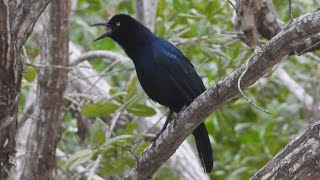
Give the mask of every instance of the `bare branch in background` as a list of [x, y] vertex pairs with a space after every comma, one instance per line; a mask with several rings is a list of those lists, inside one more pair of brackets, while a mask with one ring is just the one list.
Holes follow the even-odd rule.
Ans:
[[154, 28], [156, 17], [157, 8], [158, 0], [136, 0], [136, 5], [137, 19], [143, 24], [147, 27], [153, 32], [154, 30]]
[[97, 50], [95, 51], [91, 51], [83, 53], [83, 54], [75, 59], [71, 60], [73, 62], [69, 65], [71, 66], [75, 66], [79, 64], [84, 61], [92, 60], [96, 58], [103, 58], [115, 61], [117, 60], [122, 61], [126, 61], [130, 58], [127, 57], [111, 51], [103, 50]]
[[[88, 177], [92, 174], [89, 174], [88, 170], [84, 167], [80, 165], [76, 167], [76, 171], [79, 173], [83, 173], [86, 177]], [[68, 155], [59, 149], [57, 148], [56, 152], [56, 156], [66, 161], [68, 160], [68, 156], [70, 155]], [[95, 174], [94, 174], [91, 176], [92, 180], [103, 180], [105, 179]]]
[[276, 73], [276, 76], [281, 80], [282, 84], [286, 86], [290, 91], [292, 93], [304, 104], [309, 112], [311, 112], [316, 108], [313, 103], [313, 99], [298, 83], [293, 80], [283, 68], [278, 68], [275, 73]]

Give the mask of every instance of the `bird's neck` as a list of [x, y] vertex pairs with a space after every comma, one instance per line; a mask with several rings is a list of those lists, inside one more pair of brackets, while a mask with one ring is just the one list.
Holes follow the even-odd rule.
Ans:
[[130, 33], [134, 33], [130, 36], [128, 36], [124, 39], [126, 40], [118, 41], [118, 43], [124, 50], [129, 57], [134, 60], [135, 59], [136, 59], [140, 52], [151, 46], [151, 45], [157, 37], [148, 29], [147, 28], [143, 28], [132, 32]]

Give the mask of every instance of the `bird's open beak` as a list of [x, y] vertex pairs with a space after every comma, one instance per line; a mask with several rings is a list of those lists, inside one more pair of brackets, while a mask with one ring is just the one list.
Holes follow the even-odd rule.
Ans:
[[115, 28], [111, 25], [107, 23], [98, 23], [90, 25], [93, 26], [105, 26], [107, 30], [107, 32], [103, 34], [96, 39], [95, 38], [94, 42], [104, 38], [107, 37], [109, 37], [112, 33], [114, 29]]

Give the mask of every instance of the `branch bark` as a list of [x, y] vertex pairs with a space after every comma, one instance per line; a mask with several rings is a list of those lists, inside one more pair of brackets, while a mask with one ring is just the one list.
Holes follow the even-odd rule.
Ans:
[[320, 130], [320, 120], [311, 126], [306, 130], [296, 137], [292, 139], [286, 147], [281, 151], [264, 167], [253, 176], [250, 180], [269, 180], [286, 179], [290, 179], [297, 180], [295, 179], [314, 180], [320, 178], [320, 140], [319, 136]]
[[[279, 19], [278, 20], [278, 15], [272, 2], [272, 0], [242, 0], [237, 2], [236, 7], [236, 12], [237, 16], [235, 19], [235, 27], [238, 32], [238, 37], [250, 47], [254, 48], [259, 45], [258, 38], [258, 34], [265, 38], [270, 39], [280, 32], [285, 26], [285, 23]], [[295, 51], [291, 52], [290, 55], [301, 54], [314, 51], [320, 49], [320, 34], [316, 34], [306, 39], [304, 43], [302, 43], [295, 48]]]
[[[14, 179], [24, 179], [28, 180], [41, 179], [53, 179], [53, 174], [55, 166], [55, 152], [57, 144], [61, 134], [61, 127], [63, 115], [62, 109], [63, 105], [63, 96], [67, 80], [67, 70], [62, 68], [53, 68], [49, 66], [46, 68], [39, 68], [37, 91], [37, 95], [34, 112], [32, 115], [34, 118], [30, 125], [30, 130], [28, 134], [26, 145], [27, 152], [24, 157], [24, 167], [22, 170], [21, 174], [14, 175]], [[45, 19], [44, 30], [41, 41], [41, 63], [46, 65], [63, 66], [68, 67], [68, 36], [68, 24], [69, 2], [62, 0], [56, 0], [51, 2], [42, 17]]]
[[[175, 129], [170, 124], [164, 132], [163, 132], [153, 146], [149, 146], [140, 157], [135, 167], [131, 171], [127, 178], [128, 179], [146, 179], [151, 178], [154, 172], [171, 156], [186, 137], [213, 111], [224, 104], [233, 97], [238, 94], [237, 82], [240, 75], [247, 68], [245, 63], [224, 79], [220, 81], [214, 86], [210, 88], [201, 95], [188, 107], [177, 116]], [[243, 77], [241, 82], [242, 90], [250, 86], [267, 72], [271, 68], [281, 61], [283, 57], [291, 52], [299, 45], [304, 42], [307, 38], [320, 32], [320, 12], [315, 12], [296, 19], [289, 24], [288, 24], [286, 28], [269, 41], [266, 45], [262, 47], [248, 59], [248, 71]]]

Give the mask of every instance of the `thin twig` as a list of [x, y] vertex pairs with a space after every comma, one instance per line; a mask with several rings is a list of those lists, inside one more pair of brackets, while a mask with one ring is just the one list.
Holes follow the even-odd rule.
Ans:
[[34, 67], [35, 69], [44, 68], [54, 68], [61, 69], [72, 70], [73, 68], [74, 67], [69, 67], [58, 65], [48, 65], [38, 64], [24, 63], [26, 65]]
[[243, 92], [240, 85], [241, 81], [243, 77], [246, 73], [248, 69], [249, 65], [249, 60], [250, 60], [249, 58], [246, 62], [246, 67], [245, 69], [240, 76], [238, 80], [238, 89], [239, 91], [247, 101], [248, 103], [258, 109], [267, 114], [271, 114], [270, 113], [257, 105], [250, 100]]
[[89, 172], [89, 178], [88, 176], [87, 180], [92, 180], [98, 167], [101, 160], [102, 160], [102, 156], [103, 155], [99, 154], [92, 167]]
[[228, 0], [229, 4], [236, 10], [237, 10], [235, 5], [229, 0]]
[[[105, 68], [101, 74], [107, 72], [117, 64], [121, 61], [119, 60], [117, 60], [112, 63], [106, 68]], [[83, 92], [85, 93], [89, 92], [94, 86], [94, 83], [95, 84], [99, 81], [101, 81], [99, 80], [103, 77], [101, 76], [93, 83], [92, 87], [91, 85], [86, 91]]]
[[289, 0], [289, 17], [291, 21], [293, 20], [292, 13], [292, 7], [291, 0]]
[[139, 160], [139, 156], [138, 156], [129, 148], [125, 146], [121, 145], [121, 147], [122, 147], [126, 150], [134, 157], [136, 162], [140, 162], [137, 160]]
[[26, 63], [30, 63], [31, 64], [29, 57], [27, 53], [27, 51], [25, 47], [25, 45], [22, 47], [23, 53], [24, 58], [22, 59], [24, 59]]
[[106, 131], [105, 135], [105, 139], [108, 140], [109, 140], [111, 136], [111, 132], [112, 133], [115, 126], [119, 118], [125, 109], [136, 97], [135, 95], [134, 97], [133, 97], [123, 104], [114, 115], [114, 117], [112, 118], [110, 127], [108, 131]]
[[318, 42], [305, 49], [299, 53], [298, 54], [299, 56], [304, 53], [308, 51], [314, 47], [320, 44], [320, 41], [318, 41]]

